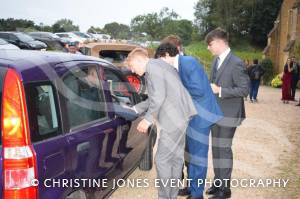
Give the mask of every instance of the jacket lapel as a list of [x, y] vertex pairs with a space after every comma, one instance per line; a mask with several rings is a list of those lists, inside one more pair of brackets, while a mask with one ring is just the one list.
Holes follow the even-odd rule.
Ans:
[[214, 82], [218, 82], [220, 77], [222, 73], [226, 67], [226, 65], [227, 65], [230, 58], [232, 54], [230, 53], [232, 52], [230, 52], [225, 59], [221, 65], [219, 69], [217, 69], [216, 74], [216, 81]]

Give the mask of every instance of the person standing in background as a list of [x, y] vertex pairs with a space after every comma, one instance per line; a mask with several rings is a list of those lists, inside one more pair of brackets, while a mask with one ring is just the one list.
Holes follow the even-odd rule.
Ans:
[[[249, 59], [245, 59], [244, 61], [247, 71], [251, 65], [251, 63]], [[245, 99], [243, 100], [247, 101], [247, 97], [249, 96], [247, 96], [243, 98]], [[250, 88], [250, 87], [249, 86], [249, 88]]]
[[292, 77], [291, 73], [293, 65], [290, 58], [288, 58], [286, 64], [285, 63], [282, 79], [282, 100], [284, 104], [288, 104], [291, 99], [291, 85]]
[[250, 102], [257, 102], [257, 98], [259, 86], [260, 85], [261, 77], [264, 75], [265, 71], [260, 64], [259, 64], [257, 59], [254, 59], [253, 61], [253, 65], [249, 66], [248, 71], [250, 79]]
[[296, 102], [295, 97], [297, 86], [298, 80], [299, 82], [300, 67], [297, 62], [295, 57], [292, 57], [291, 60], [292, 67], [291, 76], [291, 100]]

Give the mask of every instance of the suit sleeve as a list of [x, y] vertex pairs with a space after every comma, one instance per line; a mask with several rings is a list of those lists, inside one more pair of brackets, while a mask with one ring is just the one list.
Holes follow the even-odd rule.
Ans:
[[205, 91], [203, 81], [205, 81], [206, 80], [205, 73], [202, 66], [195, 60], [193, 60], [190, 66], [188, 66], [192, 69], [190, 70], [185, 75], [189, 77], [187, 80], [188, 82], [186, 86], [188, 89], [190, 94], [193, 99], [200, 97], [202, 97], [205, 93]]
[[246, 68], [243, 63], [243, 62], [239, 61], [233, 68], [232, 75], [234, 86], [232, 87], [222, 87], [221, 92], [221, 98], [226, 98], [241, 97], [245, 97], [248, 95], [249, 91], [249, 77], [247, 73]]
[[148, 122], [152, 123], [154, 122], [154, 118], [158, 116], [157, 115], [165, 99], [166, 91], [166, 83], [164, 79], [164, 72], [162, 68], [161, 67], [163, 66], [159, 66], [151, 65], [149, 71], [149, 78], [147, 79], [148, 91], [148, 97], [149, 107], [144, 117]]
[[139, 115], [140, 115], [147, 111], [149, 106], [149, 99], [146, 100], [141, 102], [135, 105], [134, 108]]

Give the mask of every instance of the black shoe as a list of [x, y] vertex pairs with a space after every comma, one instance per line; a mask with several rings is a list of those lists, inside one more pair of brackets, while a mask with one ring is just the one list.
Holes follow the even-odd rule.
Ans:
[[179, 189], [178, 196], [187, 196], [191, 194], [191, 193], [187, 187], [186, 187], [182, 189]]
[[208, 199], [226, 199], [231, 197], [231, 191], [230, 189], [222, 190], [219, 189], [213, 196]]
[[300, 103], [299, 103], [295, 106], [300, 106]]
[[206, 191], [205, 193], [208, 195], [211, 195], [216, 193], [219, 189], [218, 187], [212, 186], [207, 190]]
[[190, 195], [185, 199], [204, 199], [203, 196], [195, 197]]

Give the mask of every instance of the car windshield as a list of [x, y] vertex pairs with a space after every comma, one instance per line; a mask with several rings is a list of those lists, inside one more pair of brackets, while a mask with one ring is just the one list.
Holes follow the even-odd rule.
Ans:
[[79, 32], [72, 32], [75, 34], [80, 37], [86, 38], [90, 38], [88, 36], [83, 33]]
[[33, 41], [35, 40], [31, 37], [25, 34], [21, 33], [17, 33], [15, 34], [21, 41], [25, 42], [29, 41]]
[[0, 45], [4, 45], [9, 43], [5, 41], [6, 40], [0, 39]]
[[48, 33], [48, 35], [56, 39], [59, 39], [60, 37], [52, 33]]

